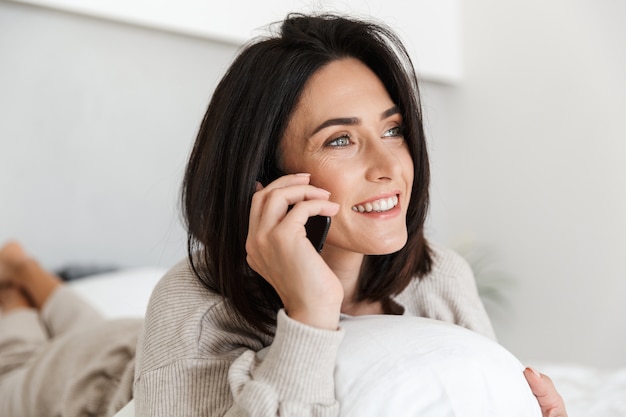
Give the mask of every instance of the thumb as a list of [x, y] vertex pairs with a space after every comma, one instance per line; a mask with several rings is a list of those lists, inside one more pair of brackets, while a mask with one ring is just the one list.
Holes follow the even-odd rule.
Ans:
[[543, 417], [567, 417], [567, 415], [562, 397], [558, 393], [551, 379], [547, 376], [540, 373], [534, 369], [529, 367], [524, 370], [524, 374], [534, 395], [535, 395], [539, 403]]

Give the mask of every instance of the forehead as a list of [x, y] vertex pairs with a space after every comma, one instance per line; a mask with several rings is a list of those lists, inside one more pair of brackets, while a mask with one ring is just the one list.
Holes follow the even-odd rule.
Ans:
[[319, 123], [329, 118], [344, 117], [363, 117], [372, 112], [379, 114], [394, 105], [388, 93], [381, 80], [362, 62], [353, 58], [344, 58], [330, 63], [313, 74], [304, 87], [299, 102], [294, 110], [289, 125], [291, 129], [299, 127], [304, 129], [305, 125]]

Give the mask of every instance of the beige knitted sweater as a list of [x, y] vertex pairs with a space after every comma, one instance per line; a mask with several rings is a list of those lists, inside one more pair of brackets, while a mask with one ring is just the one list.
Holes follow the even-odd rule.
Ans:
[[[278, 314], [274, 338], [236, 322], [231, 306], [219, 296], [206, 289], [193, 274], [187, 262], [182, 262], [169, 271], [153, 292], [148, 309], [144, 329], [140, 335], [137, 350], [134, 394], [137, 417], [180, 416], [337, 416], [340, 408], [334, 393], [333, 374], [337, 349], [343, 337], [343, 330], [331, 331], [310, 327], [291, 319], [282, 310]], [[404, 314], [427, 317], [455, 323], [494, 338], [493, 330], [479, 297], [471, 270], [462, 258], [446, 249], [436, 247], [433, 271], [421, 280], [415, 280], [394, 300], [404, 308]], [[255, 353], [268, 346], [266, 355], [261, 361]]]

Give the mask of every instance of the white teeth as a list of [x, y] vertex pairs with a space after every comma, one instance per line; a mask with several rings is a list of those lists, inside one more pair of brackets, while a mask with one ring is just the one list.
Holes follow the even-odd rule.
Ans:
[[352, 207], [352, 211], [357, 211], [361, 213], [366, 212], [371, 212], [373, 211], [378, 212], [382, 212], [387, 211], [395, 207], [398, 203], [398, 198], [396, 194], [394, 196], [387, 198], [382, 199], [371, 202], [366, 203], [363, 205], [356, 205]]

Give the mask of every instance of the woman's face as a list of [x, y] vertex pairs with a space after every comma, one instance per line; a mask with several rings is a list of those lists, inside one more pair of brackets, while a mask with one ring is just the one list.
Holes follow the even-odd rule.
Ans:
[[308, 82], [281, 143], [281, 165], [283, 170], [290, 173], [303, 172], [311, 174], [311, 184], [331, 192], [330, 200], [340, 204], [340, 211], [333, 217], [330, 230], [324, 247], [324, 255], [346, 251], [364, 254], [387, 254], [400, 250], [407, 241], [406, 216], [414, 176], [413, 163], [402, 133], [403, 121], [399, 111], [380, 80], [366, 65], [356, 59], [348, 58], [332, 62], [314, 74]]

